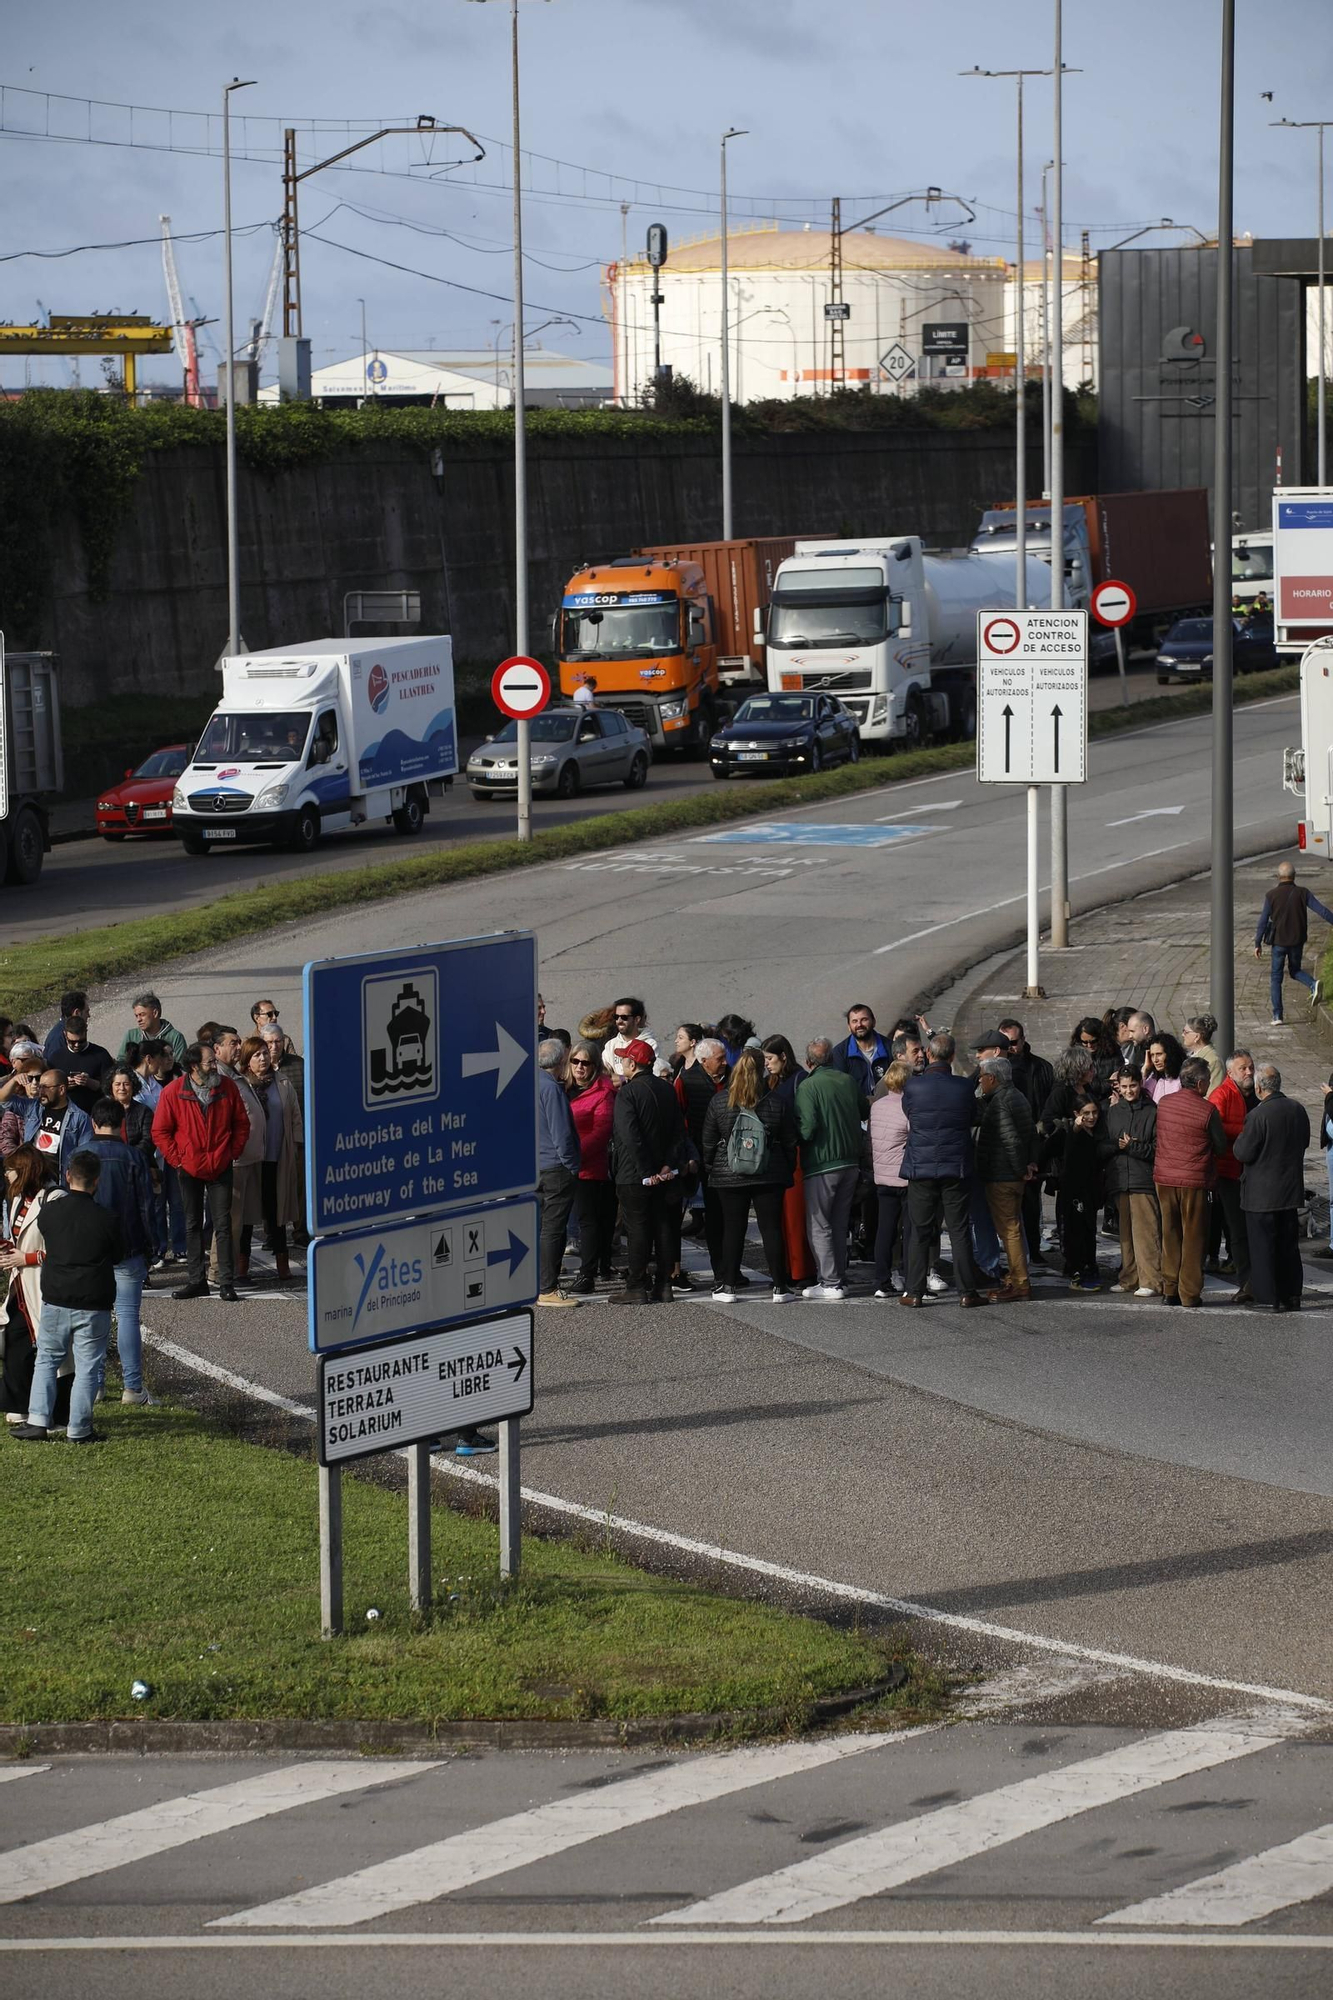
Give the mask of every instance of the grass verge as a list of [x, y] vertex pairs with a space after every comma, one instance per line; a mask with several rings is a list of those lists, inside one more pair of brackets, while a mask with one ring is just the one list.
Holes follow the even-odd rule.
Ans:
[[[24, 1724], [148, 1716], [173, 1720], [284, 1718], [419, 1721], [487, 1718], [645, 1718], [769, 1708], [797, 1726], [813, 1700], [881, 1683], [897, 1658], [910, 1670], [888, 1704], [912, 1715], [941, 1706], [946, 1682], [891, 1642], [648, 1575], [611, 1554], [525, 1537], [523, 1577], [506, 1586], [497, 1578], [498, 1536], [492, 1524], [436, 1506], [432, 1515], [437, 1601], [428, 1617], [413, 1616], [407, 1604], [405, 1499], [355, 1477], [343, 1483], [348, 1636], [320, 1641], [316, 1485], [311, 1461], [235, 1438], [192, 1411], [168, 1404], [138, 1410], [108, 1402], [97, 1413], [109, 1442], [89, 1452], [0, 1441], [0, 1507], [23, 1530], [11, 1536], [0, 1657], [0, 1721]], [[154, 1689], [146, 1703], [130, 1697], [135, 1678]]]
[[[774, 783], [731, 782], [707, 791], [539, 832], [525, 846], [512, 839], [491, 840], [338, 872], [315, 873], [282, 885], [259, 914], [252, 892], [235, 892], [193, 909], [14, 944], [0, 953], [0, 986], [8, 1012], [20, 1019], [51, 1009], [65, 987], [99, 985], [255, 934], [258, 925], [319, 917], [333, 911], [506, 871], [807, 804], [842, 799], [908, 779], [974, 766], [975, 746], [965, 742]], [[1094, 737], [1204, 713], [1211, 707], [1211, 688], [1199, 687], [1116, 710], [1096, 711], [1089, 719]], [[1238, 705], [1290, 690], [1298, 684], [1297, 667], [1246, 678], [1236, 689]]]

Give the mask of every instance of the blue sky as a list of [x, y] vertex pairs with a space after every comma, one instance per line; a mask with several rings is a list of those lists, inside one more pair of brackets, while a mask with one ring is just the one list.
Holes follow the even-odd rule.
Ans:
[[[172, 10], [124, 14], [84, 0], [12, 17], [0, 66], [5, 200], [0, 237], [0, 319], [31, 320], [39, 309], [166, 311], [156, 234], [162, 210], [174, 217], [183, 290], [205, 316], [221, 317], [220, 241], [185, 239], [221, 225], [221, 174], [217, 158], [157, 148], [216, 143], [218, 126], [82, 109], [78, 99], [190, 112], [215, 110], [223, 82], [236, 73], [259, 81], [235, 99], [238, 158], [234, 176], [238, 322], [260, 311], [282, 193], [272, 148], [283, 120], [407, 121], [424, 111], [482, 134], [488, 153], [480, 168], [448, 172], [449, 141], [388, 140], [302, 188], [304, 320], [317, 363], [358, 350], [363, 297], [371, 342], [386, 347], [483, 346], [510, 320], [508, 3], [434, 0], [428, 8], [289, 0], [262, 13], [183, 0]], [[598, 306], [597, 265], [619, 254], [624, 199], [632, 246], [656, 218], [678, 237], [714, 227], [718, 136], [730, 124], [749, 129], [730, 151], [737, 210], [825, 222], [830, 194], [844, 196], [844, 217], [931, 182], [976, 200], [979, 219], [963, 231], [981, 253], [1004, 254], [1014, 232], [1013, 85], [960, 79], [959, 69], [1050, 63], [1051, 0], [844, 1], [826, 10], [792, 0], [522, 0], [524, 146], [537, 160], [526, 210], [528, 328], [555, 311], [579, 316], [541, 336], [546, 344], [593, 356], [609, 349]], [[1086, 225], [1103, 246], [1164, 215], [1208, 230], [1216, 217], [1217, 0], [1065, 1], [1066, 114], [1066, 241]], [[1314, 136], [1269, 131], [1268, 119], [1333, 112], [1333, 9], [1326, 0], [1241, 1], [1237, 66], [1237, 228], [1264, 235], [1313, 233]], [[1049, 83], [1028, 90], [1029, 190], [1051, 150]], [[16, 136], [49, 123], [143, 145], [67, 143]], [[12, 254], [137, 238], [145, 245], [44, 260]], [[893, 226], [905, 233], [934, 226], [912, 207]], [[68, 380], [65, 366], [37, 364], [34, 377]]]

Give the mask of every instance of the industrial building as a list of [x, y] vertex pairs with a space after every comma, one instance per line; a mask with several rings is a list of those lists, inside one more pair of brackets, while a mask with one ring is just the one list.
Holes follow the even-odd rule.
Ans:
[[[353, 407], [372, 402], [392, 406], [423, 406], [462, 409], [508, 408], [512, 402], [512, 358], [508, 347], [469, 351], [375, 349], [311, 370], [311, 400], [333, 406]], [[535, 346], [524, 349], [526, 406], [578, 408], [603, 404], [612, 397], [612, 371], [606, 363], [563, 355]], [[280, 393], [275, 383], [258, 391], [259, 403], [278, 402]]]

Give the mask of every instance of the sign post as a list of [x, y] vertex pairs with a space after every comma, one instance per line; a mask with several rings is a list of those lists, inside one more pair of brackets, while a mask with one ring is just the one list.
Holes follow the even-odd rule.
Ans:
[[530, 719], [548, 704], [551, 693], [550, 677], [540, 662], [526, 655], [516, 655], [502, 663], [493, 676], [491, 684], [492, 698], [503, 714], [517, 722], [517, 838], [523, 842], [531, 840], [531, 774]]
[[1113, 628], [1115, 640], [1122, 706], [1129, 706], [1123, 628], [1132, 621], [1137, 609], [1137, 599], [1130, 586], [1116, 579], [1107, 579], [1095, 587], [1091, 599], [1092, 612], [1101, 624]]
[[430, 1444], [439, 1435], [493, 1421], [500, 1423], [501, 1572], [513, 1576], [519, 1567], [519, 1418], [532, 1408], [532, 1313], [538, 1285], [536, 994], [536, 939], [531, 933], [505, 933], [305, 965], [307, 1195], [311, 1226], [308, 1336], [317, 1364], [322, 1631], [327, 1638], [343, 1630], [341, 1465], [368, 1453], [407, 1448], [410, 1602], [421, 1612], [431, 1605]]
[[1087, 613], [1080, 611], [979, 612], [977, 640], [977, 779], [982, 783], [1024, 785], [1029, 788], [1027, 892], [1028, 918], [1027, 982], [1025, 998], [1042, 997], [1039, 976], [1038, 814], [1035, 787], [1085, 782], [1087, 755]]

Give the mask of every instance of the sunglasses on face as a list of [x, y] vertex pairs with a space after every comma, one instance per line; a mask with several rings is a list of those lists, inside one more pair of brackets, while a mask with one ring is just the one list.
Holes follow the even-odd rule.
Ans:
[[571, 1066], [591, 1066], [591, 1058], [575, 1056], [570, 1058]]

